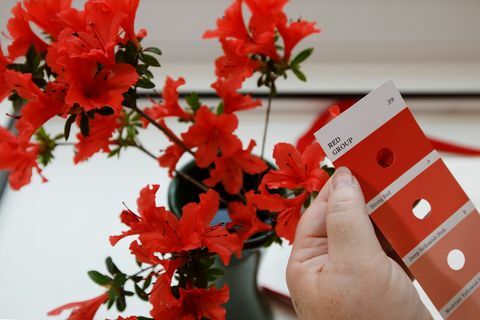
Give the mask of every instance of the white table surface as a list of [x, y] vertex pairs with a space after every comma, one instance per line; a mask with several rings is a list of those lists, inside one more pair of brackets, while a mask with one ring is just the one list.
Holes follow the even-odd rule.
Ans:
[[[73, 166], [72, 149], [64, 148], [56, 151], [54, 163], [43, 172], [50, 181], [41, 185], [37, 176], [32, 184], [17, 192], [7, 190], [0, 204], [0, 318], [21, 319], [46, 319], [46, 311], [65, 303], [92, 297], [102, 292], [101, 288], [92, 283], [85, 273], [93, 269], [103, 270], [104, 257], [111, 255], [124, 271], [133, 271], [137, 268], [128, 249], [129, 241], [123, 241], [113, 248], [109, 245], [108, 236], [119, 232], [124, 229], [117, 217], [123, 208], [122, 201], [133, 208], [140, 189], [150, 182], [162, 185], [156, 202], [166, 204], [166, 192], [169, 180], [165, 171], [159, 168], [155, 162], [134, 150], [125, 153], [120, 161], [100, 155], [88, 162]], [[480, 146], [480, 113], [417, 113], [418, 120], [427, 133], [467, 144]], [[275, 142], [285, 141], [294, 142], [310, 123], [317, 112], [326, 105], [321, 102], [308, 102], [308, 104], [318, 104], [318, 108], [303, 108], [304, 101], [275, 102], [271, 121], [267, 149], [271, 151]], [[480, 158], [473, 158], [445, 156], [446, 163], [476, 205], [480, 207]], [[251, 137], [260, 142], [264, 118], [263, 111], [253, 111], [240, 114], [240, 126], [238, 133], [246, 143]], [[145, 134], [143, 140], [151, 150], [158, 150], [166, 144], [152, 127]], [[291, 309], [280, 303], [274, 303], [275, 319], [295, 319]], [[146, 313], [146, 304], [134, 300], [125, 315]], [[261, 272], [265, 272], [265, 266], [283, 259], [280, 254], [271, 253]], [[47, 126], [53, 132], [62, 132], [62, 122], [54, 121]], [[100, 311], [98, 318], [113, 317], [116, 313]], [[282, 268], [278, 268], [279, 282], [284, 281]], [[283, 104], [281, 112], [275, 112], [275, 105]]]

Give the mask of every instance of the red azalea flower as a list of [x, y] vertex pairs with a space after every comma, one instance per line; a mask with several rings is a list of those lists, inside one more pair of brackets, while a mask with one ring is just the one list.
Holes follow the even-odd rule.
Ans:
[[207, 193], [201, 194], [199, 203], [189, 203], [182, 208], [182, 216], [192, 217], [191, 220], [195, 220], [198, 224], [198, 230], [201, 235], [201, 241], [203, 246], [207, 247], [210, 252], [217, 253], [220, 258], [225, 265], [228, 265], [232, 254], [241, 250], [242, 244], [241, 239], [235, 234], [231, 233], [224, 227], [220, 225], [211, 226], [211, 223], [219, 208], [219, 197], [218, 193], [211, 189]]
[[275, 226], [275, 230], [278, 235], [288, 240], [290, 244], [294, 242], [296, 228], [301, 215], [303, 205], [309, 196], [309, 193], [304, 192], [294, 198], [286, 199], [277, 194], [257, 194], [252, 196], [252, 200], [256, 207], [261, 210], [267, 210], [271, 212], [277, 213], [277, 217]]
[[275, 24], [279, 18], [286, 0], [265, 0], [245, 1], [249, 7], [252, 13], [247, 30], [242, 13], [242, 0], [235, 0], [232, 4], [226, 11], [224, 17], [217, 20], [217, 29], [205, 32], [203, 38], [210, 38], [217, 37], [221, 39], [237, 39], [244, 42], [245, 52], [252, 54], [257, 53], [266, 55], [277, 61], [280, 58], [277, 52], [275, 41]]
[[121, 124], [118, 115], [105, 116], [97, 115], [94, 118], [89, 120], [89, 124], [90, 130], [89, 134], [86, 138], [80, 133], [77, 134], [78, 141], [75, 145], [76, 153], [75, 151], [74, 162], [76, 164], [87, 160], [96, 153], [100, 151], [106, 152], [110, 152], [110, 145], [113, 143], [111, 138], [116, 129], [120, 127]]
[[241, 82], [253, 75], [254, 72], [259, 69], [260, 65], [259, 61], [251, 59], [248, 54], [247, 48], [245, 45], [245, 41], [236, 39], [224, 39], [220, 39], [223, 49], [224, 55], [216, 59], [215, 63], [216, 67], [216, 73], [217, 77], [229, 79], [236, 82]]
[[262, 189], [265, 186], [271, 189], [285, 188], [290, 189], [303, 188], [309, 192], [319, 191], [328, 179], [328, 174], [320, 167], [320, 163], [326, 157], [318, 143], [313, 143], [301, 154], [293, 145], [285, 143], [278, 143], [274, 149], [273, 156], [279, 169], [269, 171], [262, 180]]
[[124, 210], [121, 215], [122, 222], [131, 228], [118, 236], [110, 236], [110, 244], [114, 245], [123, 238], [132, 235], [139, 235], [141, 246], [147, 252], [153, 253], [157, 252], [162, 254], [187, 251], [201, 247], [201, 242], [200, 235], [198, 231], [198, 222], [196, 217], [191, 215], [184, 215], [179, 219], [164, 207], [157, 207], [155, 203], [155, 195], [159, 188], [159, 185], [153, 185], [151, 189], [149, 185], [141, 190], [137, 203], [140, 217], [128, 210]]
[[270, 230], [271, 226], [261, 221], [257, 216], [257, 210], [253, 203], [253, 191], [251, 191], [246, 194], [247, 201], [247, 205], [240, 202], [231, 202], [228, 207], [229, 215], [232, 221], [229, 223], [228, 228], [232, 228], [236, 230], [236, 232], [243, 241], [247, 240], [252, 236], [258, 233]]
[[115, 320], [137, 320], [137, 317], [135, 316], [130, 316], [125, 318], [121, 316], [120, 316]]
[[218, 96], [222, 99], [224, 107], [224, 113], [229, 114], [242, 110], [246, 110], [258, 107], [262, 104], [259, 99], [253, 100], [250, 94], [244, 95], [237, 92], [241, 85], [241, 83], [236, 81], [229, 78], [220, 78], [215, 82], [211, 86], [216, 92]]
[[131, 228], [120, 235], [110, 237], [110, 241], [113, 246], [122, 238], [132, 235], [139, 235], [142, 256], [158, 253], [164, 254], [169, 253], [180, 253], [205, 246], [212, 252], [217, 253], [225, 264], [228, 264], [232, 253], [238, 251], [241, 244], [237, 236], [228, 232], [223, 226], [209, 226], [219, 207], [219, 196], [215, 191], [211, 190], [205, 194], [200, 195], [200, 203], [189, 203], [182, 209], [183, 213], [180, 219], [163, 207], [155, 207], [155, 195], [159, 187], [158, 185], [153, 185], [151, 190], [147, 185], [142, 191], [137, 201], [140, 217], [128, 210], [123, 211], [121, 215], [122, 222]]
[[173, 178], [173, 173], [176, 169], [176, 166], [178, 162], [181, 157], [185, 152], [184, 148], [174, 143], [168, 147], [162, 155], [158, 158], [159, 164], [161, 167], [170, 169], [169, 170], [169, 176]]
[[178, 300], [172, 293], [170, 280], [168, 276], [164, 276], [158, 278], [153, 287], [150, 297], [150, 302], [153, 307], [150, 313], [153, 318], [158, 319], [185, 320], [203, 319], [218, 320], [224, 320], [226, 316], [226, 310], [221, 306], [229, 300], [229, 289], [226, 284], [220, 289], [213, 287], [207, 289], [199, 288], [195, 288], [189, 289], [179, 288], [179, 295]]
[[71, 0], [24, 0], [23, 3], [29, 19], [40, 27], [45, 32], [55, 38], [56, 38], [62, 29], [66, 27], [65, 21], [61, 16], [63, 11], [71, 9]]
[[310, 22], [303, 20], [296, 21], [289, 23], [287, 21], [287, 17], [283, 15], [283, 17], [278, 24], [278, 30], [283, 40], [284, 44], [284, 60], [289, 62], [293, 48], [302, 40], [306, 37], [312, 34], [321, 32], [315, 25], [315, 22]]
[[123, 20], [121, 25], [126, 34], [126, 39], [138, 44], [137, 36], [135, 32], [135, 19], [140, 0], [102, 0], [106, 3], [111, 7], [114, 12], [121, 12], [126, 16]]
[[7, 83], [5, 79], [5, 73], [7, 69], [7, 66], [12, 63], [11, 62], [4, 54], [2, 49], [0, 45], [0, 102], [4, 100], [10, 94], [11, 90], [10, 86]]
[[187, 132], [181, 135], [188, 147], [198, 147], [195, 156], [198, 167], [206, 167], [212, 163], [218, 156], [219, 150], [222, 157], [228, 157], [241, 148], [241, 142], [233, 132], [238, 127], [238, 118], [232, 114], [215, 115], [208, 107], [202, 105], [195, 115], [195, 123], [191, 126]]
[[275, 31], [275, 27], [278, 20], [282, 17], [283, 13], [283, 8], [288, 1], [289, 0], [244, 0], [252, 13], [249, 23], [249, 30], [253, 33], [254, 37], [259, 36], [265, 33], [271, 33]]
[[242, 6], [243, 0], [234, 0], [230, 7], [226, 10], [223, 17], [217, 20], [217, 30], [212, 30], [206, 31], [203, 36], [203, 38], [232, 38], [241, 39], [246, 41], [250, 41], [250, 36], [246, 28], [242, 12]]
[[8, 20], [7, 28], [13, 41], [8, 48], [9, 58], [13, 60], [26, 54], [31, 45], [34, 45], [37, 52], [46, 52], [48, 45], [33, 32], [30, 26], [27, 14], [22, 7], [20, 1], [12, 10], [13, 17]]
[[55, 83], [49, 84], [44, 92], [32, 82], [32, 74], [25, 74], [10, 70], [5, 71], [5, 79], [9, 87], [17, 92], [17, 94], [28, 101], [21, 109], [21, 118], [16, 122], [16, 127], [19, 133], [19, 137], [26, 142], [30, 141], [31, 136], [47, 121], [56, 115], [65, 112], [65, 105], [62, 100], [60, 94], [54, 90]]
[[179, 120], [188, 121], [193, 118], [191, 114], [187, 113], [179, 104], [179, 98], [178, 87], [185, 84], [185, 80], [181, 77], [177, 80], [173, 80], [171, 77], [167, 77], [162, 93], [163, 103], [156, 103], [151, 107], [144, 110], [149, 116], [155, 120], [161, 119], [173, 116], [181, 118]]
[[57, 44], [59, 52], [71, 58], [81, 58], [95, 61], [104, 65], [111, 65], [115, 63], [115, 47], [118, 42], [118, 35], [120, 31], [120, 26], [126, 15], [121, 12], [115, 12], [103, 2], [95, 1], [86, 2], [85, 9], [85, 24], [83, 28], [79, 29], [65, 28], [59, 35]]
[[[0, 127], [0, 170], [5, 170], [10, 171], [9, 178], [9, 182], [12, 189], [17, 190], [30, 183], [33, 169], [36, 169], [41, 176], [41, 170], [37, 163], [37, 159], [40, 149], [38, 145], [34, 144], [26, 144], [21, 140], [14, 136], [11, 132], [4, 128]], [[44, 177], [42, 181], [46, 181]]]
[[99, 72], [97, 62], [88, 60], [75, 59], [66, 61], [67, 70], [64, 77], [70, 86], [66, 96], [66, 102], [71, 106], [77, 104], [87, 111], [95, 109], [99, 109], [105, 106], [111, 106], [117, 113], [122, 109], [123, 95], [138, 79], [138, 75], [134, 67], [130, 65], [122, 63], [116, 64], [110, 67], [104, 67]]
[[92, 299], [83, 301], [70, 303], [53, 310], [48, 313], [49, 316], [56, 316], [61, 314], [65, 310], [74, 309], [68, 318], [68, 320], [93, 320], [96, 313], [100, 307], [108, 298], [108, 293], [104, 293]]
[[251, 154], [253, 148], [256, 144], [252, 139], [247, 149], [245, 150], [240, 149], [229, 157], [221, 157], [215, 160], [215, 168], [210, 171], [210, 177], [204, 181], [205, 184], [212, 187], [221, 182], [228, 193], [233, 194], [238, 194], [243, 186], [243, 176], [244, 172], [251, 174], [258, 174], [266, 171], [268, 167], [264, 161], [259, 157]]

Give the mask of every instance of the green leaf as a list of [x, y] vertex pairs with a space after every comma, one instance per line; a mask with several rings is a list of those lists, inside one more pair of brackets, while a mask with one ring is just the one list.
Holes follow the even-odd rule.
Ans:
[[154, 77], [153, 73], [149, 70], [148, 69], [144, 71], [144, 75], [149, 79], [153, 79]]
[[30, 71], [35, 71], [38, 67], [40, 64], [41, 60], [39, 54], [38, 56], [35, 50], [35, 47], [32, 43], [29, 48], [26, 55], [26, 62], [30, 69]]
[[114, 114], [114, 109], [108, 106], [105, 106], [97, 110], [97, 113], [103, 116], [109, 116]]
[[142, 287], [144, 291], [146, 289], [150, 286], [152, 279], [152, 275], [149, 275], [145, 280]]
[[111, 257], [107, 257], [106, 259], [106, 263], [107, 269], [110, 273], [110, 274], [114, 275], [120, 272], [120, 271], [113, 261]]
[[330, 177], [333, 176], [334, 172], [335, 172], [335, 168], [331, 167], [329, 167], [325, 165], [325, 166], [322, 167], [322, 169], [328, 173]]
[[110, 309], [115, 302], [116, 298], [116, 292], [114, 288], [113, 288], [108, 291], [108, 302], [107, 309]]
[[119, 311], [121, 312], [125, 310], [126, 309], [126, 305], [125, 296], [123, 293], [119, 295], [116, 301], [116, 306], [118, 310]]
[[291, 62], [291, 65], [298, 65], [302, 62], [304, 61], [313, 53], [314, 49], [315, 48], [309, 48], [302, 51], [297, 55], [295, 56]]
[[158, 61], [154, 56], [146, 54], [142, 54], [141, 56], [140, 54], [140, 60], [142, 60], [146, 65], [156, 67], [160, 67], [160, 63]]
[[64, 131], [65, 141], [68, 141], [71, 129], [72, 124], [75, 122], [77, 116], [76, 114], [72, 114], [67, 120], [65, 124]]
[[137, 319], [138, 320], [155, 320], [152, 318], [142, 316], [138, 316]]
[[139, 298], [145, 301], [148, 301], [148, 294], [141, 288], [136, 284], [135, 284], [134, 288], [136, 293]]
[[94, 271], [88, 271], [88, 276], [96, 283], [103, 286], [108, 284], [112, 282], [112, 279], [107, 276], [104, 275], [97, 271], [92, 270]]
[[89, 119], [87, 115], [88, 114], [82, 113], [80, 121], [80, 126], [81, 134], [85, 137], [87, 137], [88, 136], [90, 132], [90, 128]]
[[140, 78], [136, 84], [136, 86], [140, 88], [151, 89], [155, 87], [155, 84], [151, 81], [147, 79], [141, 78]]
[[201, 104], [199, 96], [196, 92], [192, 92], [188, 96], [187, 95], [185, 99], [187, 103], [190, 107], [192, 111], [196, 112], [201, 106]]
[[118, 148], [113, 150], [108, 154], [108, 158], [115, 157], [113, 156], [118, 155], [119, 157], [120, 153], [120, 148]]
[[224, 103], [222, 102], [221, 101], [217, 107], [217, 115], [220, 115], [224, 113]]
[[305, 75], [300, 69], [296, 68], [292, 68], [293, 73], [294, 73], [299, 80], [306, 82], [307, 79]]
[[150, 52], [158, 55], [162, 55], [162, 51], [158, 48], [156, 47], [148, 47], [143, 50], [143, 52]]

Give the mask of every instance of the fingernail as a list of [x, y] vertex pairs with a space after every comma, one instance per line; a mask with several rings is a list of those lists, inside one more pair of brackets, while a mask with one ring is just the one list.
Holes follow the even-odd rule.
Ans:
[[348, 168], [344, 167], [340, 167], [334, 172], [332, 183], [333, 189], [335, 189], [347, 186], [351, 187], [353, 182], [353, 177], [350, 170]]

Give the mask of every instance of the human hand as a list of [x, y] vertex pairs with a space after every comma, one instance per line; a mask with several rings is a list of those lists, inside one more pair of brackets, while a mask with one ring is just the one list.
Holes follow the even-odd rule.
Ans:
[[301, 320], [332, 319], [431, 319], [431, 315], [421, 301], [409, 277], [397, 263], [386, 255], [375, 234], [374, 228], [366, 211], [364, 198], [357, 180], [347, 168], [339, 168], [323, 188], [315, 200], [303, 215], [297, 227], [296, 236], [287, 269], [287, 282], [296, 313]]

